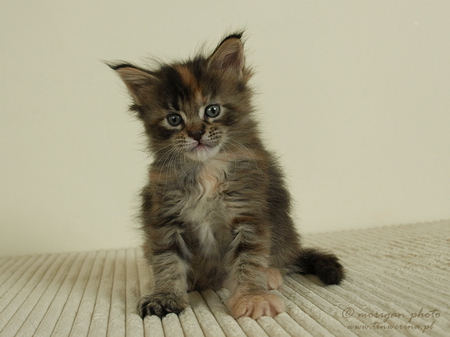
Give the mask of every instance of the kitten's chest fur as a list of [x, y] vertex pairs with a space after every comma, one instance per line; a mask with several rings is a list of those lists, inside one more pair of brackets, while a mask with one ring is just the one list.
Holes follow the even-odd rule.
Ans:
[[186, 233], [193, 245], [198, 244], [199, 254], [211, 257], [215, 255], [220, 256], [223, 252], [224, 247], [228, 246], [231, 239], [231, 231], [230, 224], [231, 220], [236, 213], [233, 202], [226, 197], [227, 192], [231, 186], [228, 177], [230, 173], [230, 163], [225, 160], [213, 160], [204, 164], [194, 173], [191, 183], [177, 193], [176, 202], [177, 206], [174, 210], [179, 220], [186, 224], [188, 233]]

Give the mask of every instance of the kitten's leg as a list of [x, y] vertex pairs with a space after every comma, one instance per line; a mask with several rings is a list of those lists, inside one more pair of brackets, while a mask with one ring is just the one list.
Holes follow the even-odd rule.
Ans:
[[328, 285], [339, 284], [344, 277], [344, 271], [343, 266], [339, 263], [339, 259], [333, 254], [325, 253], [315, 249], [302, 249], [296, 264], [297, 268], [299, 268], [298, 272], [305, 274], [313, 274], [319, 277], [322, 282]]
[[152, 239], [151, 252], [151, 266], [153, 271], [154, 281], [154, 288], [151, 294], [142, 297], [139, 303], [138, 308], [141, 317], [143, 318], [147, 315], [156, 315], [160, 317], [164, 316], [169, 313], [180, 313], [188, 306], [187, 285], [187, 274], [189, 266], [186, 260], [183, 256], [183, 251], [187, 249], [180, 235], [176, 232], [171, 236], [166, 232], [163, 239], [158, 240]]
[[282, 285], [283, 281], [283, 277], [279, 269], [275, 268], [270, 268], [267, 270], [268, 288], [271, 290], [276, 290]]
[[232, 316], [236, 318], [246, 316], [257, 319], [263, 316], [268, 316], [273, 317], [284, 310], [284, 301], [276, 295], [268, 292], [268, 264], [270, 248], [268, 233], [264, 232], [254, 224], [241, 224], [237, 227], [228, 257], [228, 261], [231, 267], [229, 276], [226, 284], [230, 291], [230, 298], [228, 302], [228, 306]]

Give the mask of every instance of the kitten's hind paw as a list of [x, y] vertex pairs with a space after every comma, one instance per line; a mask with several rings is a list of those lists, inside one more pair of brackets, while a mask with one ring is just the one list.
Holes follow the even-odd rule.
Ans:
[[265, 293], [258, 294], [237, 294], [230, 298], [228, 305], [231, 315], [235, 318], [244, 317], [250, 317], [256, 320], [263, 316], [273, 317], [284, 311], [284, 303], [282, 299], [275, 294]]
[[155, 293], [157, 294], [152, 294], [142, 297], [138, 305], [138, 311], [141, 317], [143, 318], [148, 315], [155, 315], [161, 318], [170, 313], [180, 314], [187, 306], [187, 301], [175, 294], [171, 293]]
[[304, 249], [299, 259], [298, 264], [301, 270], [301, 273], [308, 274], [313, 274], [319, 277], [320, 280], [327, 285], [338, 284], [341, 282], [345, 275], [343, 266], [339, 262], [339, 260], [334, 254], [324, 253], [314, 249]]

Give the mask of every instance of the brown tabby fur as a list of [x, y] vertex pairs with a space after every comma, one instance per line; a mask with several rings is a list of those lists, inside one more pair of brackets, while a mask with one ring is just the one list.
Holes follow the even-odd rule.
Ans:
[[143, 297], [139, 304], [139, 311], [142, 317], [154, 314], [161, 317], [171, 312], [180, 313], [188, 304], [188, 290], [227, 287], [230, 292], [228, 307], [233, 317], [248, 316], [256, 319], [264, 315], [272, 317], [284, 310], [283, 300], [268, 290], [281, 286], [283, 275], [290, 272], [315, 273], [325, 284], [338, 284], [343, 277], [343, 269], [335, 256], [310, 249], [302, 249], [290, 215], [290, 198], [284, 183], [281, 171], [275, 159], [265, 148], [260, 139], [251, 102], [252, 92], [248, 84], [252, 72], [245, 65], [241, 34], [233, 34], [224, 39], [209, 57], [200, 56], [188, 61], [165, 65], [151, 71], [126, 63], [110, 66], [120, 74], [134, 101], [132, 107], [144, 124], [154, 159], [149, 171], [149, 182], [142, 192], [142, 227], [146, 239], [143, 250], [154, 275], [154, 287], [151, 293]]

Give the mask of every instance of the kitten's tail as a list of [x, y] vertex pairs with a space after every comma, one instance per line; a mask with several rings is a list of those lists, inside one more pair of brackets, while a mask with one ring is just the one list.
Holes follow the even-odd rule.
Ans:
[[339, 263], [339, 259], [333, 254], [322, 252], [316, 249], [302, 249], [301, 253], [297, 260], [296, 267], [296, 271], [302, 274], [313, 274], [319, 277], [322, 282], [328, 285], [339, 284], [344, 277], [344, 271], [343, 266]]

